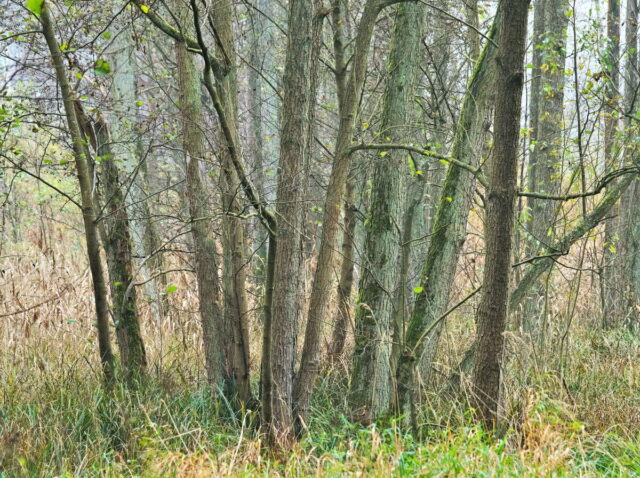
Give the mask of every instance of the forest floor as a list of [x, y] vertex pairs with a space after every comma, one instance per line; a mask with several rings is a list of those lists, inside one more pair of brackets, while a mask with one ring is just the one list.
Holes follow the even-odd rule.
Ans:
[[[101, 386], [91, 302], [90, 282], [82, 243], [61, 232], [68, 227], [53, 228], [43, 237], [35, 223], [33, 236], [2, 251], [0, 310], [0, 477], [142, 476], [430, 476], [640, 476], [640, 339], [623, 328], [603, 332], [593, 317], [597, 300], [580, 300], [572, 315], [549, 327], [546, 347], [531, 347], [520, 333], [507, 333], [508, 364], [504, 372], [503, 428], [499, 437], [489, 437], [473, 425], [466, 410], [465, 387], [451, 388], [450, 372], [473, 340], [473, 310], [459, 309], [447, 323], [432, 385], [419, 406], [420, 437], [414, 436], [399, 423], [386, 421], [366, 427], [349, 423], [347, 401], [349, 358], [324, 371], [315, 396], [307, 433], [289, 454], [270, 453], [256, 426], [257, 410], [240, 417], [233, 415], [225, 401], [214, 399], [206, 389], [194, 286], [187, 272], [171, 275], [172, 317], [154, 321], [147, 305], [142, 319], [150, 368], [148, 381], [133, 392], [121, 386], [107, 393]], [[261, 323], [252, 320], [252, 336], [256, 338], [252, 353], [257, 357]]]

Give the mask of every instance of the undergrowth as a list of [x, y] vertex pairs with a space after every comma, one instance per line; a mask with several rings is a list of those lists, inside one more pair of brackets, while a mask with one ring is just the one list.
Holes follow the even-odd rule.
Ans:
[[[528, 387], [517, 402], [518, 406], [505, 411], [506, 429], [497, 437], [490, 437], [470, 422], [463, 401], [455, 401], [444, 392], [428, 397], [422, 407], [420, 438], [416, 438], [398, 421], [364, 427], [349, 422], [344, 401], [348, 376], [335, 369], [321, 379], [307, 433], [289, 454], [270, 453], [256, 425], [258, 412], [250, 410], [240, 417], [231, 412], [225, 401], [217, 399], [197, 381], [190, 383], [173, 370], [151, 370], [149, 381], [132, 391], [121, 385], [108, 392], [101, 387], [89, 362], [71, 362], [59, 369], [49, 366], [27, 373], [3, 361], [0, 403], [0, 476], [143, 476], [395, 476], [640, 476], [640, 435], [631, 422], [611, 423], [604, 429], [596, 418], [602, 415], [618, 418], [618, 412], [588, 411], [537, 386]], [[571, 378], [572, 398], [594, 407], [605, 403], [585, 381], [599, 388], [612, 400], [627, 400], [622, 404], [630, 413], [629, 402], [640, 400], [637, 384], [638, 368], [628, 369], [627, 365], [618, 371], [628, 382], [619, 382], [609, 368], [606, 373], [596, 367], [578, 369], [580, 376]], [[619, 359], [637, 346], [630, 342], [611, 351], [605, 362], [620, 365]], [[635, 396], [617, 396], [629, 392], [635, 386]]]

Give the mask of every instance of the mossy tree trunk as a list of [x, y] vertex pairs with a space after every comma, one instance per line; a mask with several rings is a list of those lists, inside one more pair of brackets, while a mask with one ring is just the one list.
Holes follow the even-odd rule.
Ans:
[[[354, 414], [368, 421], [374, 420], [388, 409], [390, 401], [391, 358], [394, 309], [398, 287], [405, 287], [400, 281], [399, 262], [401, 247], [406, 187], [410, 172], [406, 153], [400, 151], [380, 152], [375, 160], [372, 179], [371, 204], [366, 218], [362, 273], [355, 317], [355, 348], [353, 358], [353, 370], [350, 394], [350, 403]], [[425, 6], [417, 3], [403, 3], [397, 8], [394, 26], [394, 31], [389, 54], [388, 73], [382, 116], [381, 134], [401, 143], [407, 138], [407, 122], [411, 115], [415, 90], [416, 76]]]
[[[560, 192], [563, 166], [563, 125], [566, 43], [569, 4], [566, 0], [561, 1], [539, 0], [535, 6], [534, 26], [533, 79], [531, 84], [530, 129], [531, 152], [529, 157], [528, 180], [528, 190], [556, 195]], [[542, 199], [529, 198], [528, 205], [530, 220], [526, 223], [529, 239], [526, 249], [527, 256], [533, 257], [541, 247], [553, 241], [555, 233], [555, 221], [558, 203]], [[524, 330], [535, 337], [544, 338], [545, 310], [546, 312], [544, 287], [542, 283], [532, 294], [526, 304], [523, 319]]]
[[[431, 238], [418, 286], [415, 304], [406, 330], [404, 344], [396, 372], [397, 389], [396, 393], [397, 411], [403, 413], [408, 411], [415, 389], [416, 382], [415, 369], [419, 359], [428, 364], [433, 361], [439, 340], [442, 322], [437, 320], [446, 309], [460, 251], [465, 240], [467, 220], [475, 188], [475, 176], [468, 171], [453, 164], [449, 164], [438, 205]], [[492, 103], [492, 90], [496, 75], [496, 51], [493, 40], [502, 27], [501, 18], [503, 10], [499, 9], [488, 36], [491, 41], [487, 41], [470, 79], [456, 127], [451, 153], [452, 157], [474, 166], [479, 164], [489, 128]]]
[[119, 171], [110, 148], [111, 141], [106, 123], [100, 117], [95, 124], [97, 144], [97, 153], [100, 160], [99, 166], [101, 170], [100, 201], [104, 216], [103, 241], [109, 273], [109, 285], [111, 293], [113, 318], [115, 325], [117, 342], [119, 347], [121, 365], [127, 381], [133, 384], [143, 377], [147, 363], [145, 348], [141, 334], [139, 317], [136, 301], [137, 294], [133, 274], [135, 265], [130, 234], [130, 224]]

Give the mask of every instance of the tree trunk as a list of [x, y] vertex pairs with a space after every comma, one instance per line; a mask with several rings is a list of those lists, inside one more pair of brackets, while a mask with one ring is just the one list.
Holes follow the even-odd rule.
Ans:
[[[616, 136], [619, 126], [619, 121], [616, 115], [619, 104], [618, 100], [620, 87], [620, 20], [621, 14], [620, 1], [608, 1], [607, 28], [608, 47], [606, 51], [607, 55], [607, 74], [605, 115], [605, 127], [604, 146], [605, 160], [604, 171], [609, 172], [614, 170], [619, 163], [617, 141]], [[605, 221], [605, 233], [603, 255], [603, 269], [601, 278], [602, 304], [602, 323], [605, 328], [616, 323], [615, 317], [620, 311], [621, 296], [619, 282], [615, 278], [617, 274], [616, 267], [619, 263], [620, 251], [616, 252], [618, 230], [616, 230], [618, 213]], [[634, 3], [629, 1], [628, 5]]]
[[89, 263], [93, 284], [93, 290], [96, 309], [99, 353], [105, 379], [108, 385], [114, 380], [114, 363], [110, 340], [108, 302], [103, 270], [100, 255], [100, 249], [98, 233], [96, 222], [96, 214], [92, 191], [92, 180], [89, 170], [87, 152], [74, 109], [75, 94], [68, 80], [61, 49], [55, 38], [54, 23], [49, 7], [50, 3], [44, 0], [40, 17], [44, 35], [51, 57], [60, 89], [71, 139], [77, 175], [80, 188], [83, 217]]
[[[614, 324], [619, 323], [623, 319], [632, 330], [640, 328], [640, 222], [638, 218], [640, 214], [640, 186], [636, 180], [622, 196], [619, 208], [620, 216], [618, 223], [620, 242], [620, 247], [609, 278], [611, 288], [621, 281], [616, 277], [621, 269], [623, 277], [621, 291], [617, 293], [616, 301], [610, 305], [609, 313], [614, 315]], [[628, 0], [627, 4], [626, 27], [626, 51], [628, 56], [625, 75], [625, 86], [624, 109], [629, 116], [625, 122], [626, 133], [629, 143], [633, 143], [633, 139], [637, 133], [637, 123], [631, 119], [638, 112], [638, 100], [637, 96], [639, 84], [638, 65], [638, 19], [639, 9], [638, 0]], [[637, 147], [633, 145], [627, 145], [624, 154], [625, 161], [640, 165], [637, 155]]]
[[[276, 213], [278, 221], [273, 288], [270, 365], [271, 371], [271, 407], [270, 434], [273, 441], [283, 447], [289, 447], [295, 439], [294, 420], [294, 380], [301, 272], [304, 206], [303, 202], [309, 167], [309, 137], [313, 97], [312, 76], [314, 70], [312, 65], [313, 31], [316, 3], [312, 0], [290, 0], [289, 9], [287, 51], [283, 81], [283, 102]], [[295, 390], [296, 396], [301, 392]]]
[[350, 62], [352, 66], [346, 83], [343, 70], [337, 70], [337, 82], [340, 116], [338, 130], [334, 151], [334, 160], [328, 184], [322, 222], [322, 232], [316, 270], [314, 276], [307, 317], [303, 350], [303, 357], [298, 378], [300, 388], [306, 395], [310, 395], [319, 370], [320, 348], [323, 325], [330, 296], [336, 246], [340, 225], [340, 214], [350, 163], [349, 149], [351, 145], [358, 106], [365, 79], [369, 47], [378, 14], [383, 8], [397, 2], [389, 0], [367, 0], [357, 30], [353, 54]]
[[[238, 198], [238, 192], [241, 188], [238, 176], [231, 158], [225, 133], [220, 131], [218, 141], [221, 147], [220, 151], [223, 173], [220, 178], [223, 201], [223, 208], [226, 214], [223, 218], [223, 258], [224, 326], [230, 340], [225, 341], [226, 381], [228, 396], [236, 396], [242, 402], [246, 402], [251, 396], [249, 379], [248, 308], [245, 286], [247, 266], [246, 259], [245, 220], [237, 216], [242, 215], [242, 208]], [[233, 19], [233, 6], [231, 0], [218, 0], [212, 5], [209, 18], [216, 35], [218, 56], [223, 59], [228, 70], [218, 83], [218, 89], [229, 129], [235, 144], [239, 144], [238, 127], [238, 94], [236, 56], [234, 44]]]
[[494, 152], [490, 165], [486, 209], [485, 241], [486, 249], [482, 295], [477, 313], [478, 333], [476, 358], [472, 375], [474, 394], [471, 400], [478, 418], [489, 430], [496, 425], [500, 386], [504, 333], [506, 325], [514, 210], [517, 185], [517, 158], [523, 78], [523, 61], [525, 56], [528, 8], [529, 0], [502, 0], [501, 5], [504, 9], [504, 26], [498, 38], [498, 78], [496, 88], [496, 107], [494, 121]]
[[100, 118], [95, 125], [97, 144], [97, 153], [102, 159], [100, 163], [101, 171], [102, 206], [105, 215], [103, 241], [109, 273], [109, 283], [113, 305], [113, 316], [122, 367], [127, 381], [133, 384], [144, 376], [146, 365], [146, 354], [142, 337], [136, 301], [136, 287], [134, 283], [134, 264], [130, 231], [130, 225], [119, 172], [110, 148], [111, 141], [106, 123]]
[[[416, 378], [414, 373], [417, 362], [422, 358], [423, 365], [432, 363], [439, 340], [442, 323], [438, 319], [446, 309], [460, 251], [465, 240], [468, 215], [475, 189], [475, 175], [454, 164], [449, 164], [439, 201], [429, 246], [422, 270], [416, 301], [405, 334], [405, 342], [396, 373], [397, 379], [397, 409], [399, 413], [407, 412], [415, 390]], [[470, 79], [458, 121], [451, 151], [451, 156], [474, 166], [479, 164], [486, 140], [492, 105], [492, 90], [496, 76], [496, 51], [492, 42], [502, 28], [502, 11], [500, 7], [488, 36], [492, 41], [487, 41]]]
[[[355, 416], [360, 416], [366, 421], [372, 421], [387, 410], [390, 402], [390, 362], [392, 346], [393, 326], [392, 320], [398, 285], [402, 288], [399, 263], [402, 235], [402, 221], [406, 188], [409, 171], [405, 153], [401, 151], [391, 151], [376, 158], [374, 167], [371, 204], [365, 224], [364, 258], [355, 320], [356, 326], [350, 401]], [[383, 108], [381, 134], [401, 142], [407, 137], [406, 124], [409, 117], [415, 91], [417, 58], [419, 54], [424, 12], [424, 6], [417, 3], [403, 3], [397, 9], [392, 42], [389, 54], [388, 77]]]
[[340, 275], [337, 291], [338, 307], [335, 315], [334, 326], [329, 352], [330, 361], [335, 364], [343, 354], [347, 333], [352, 320], [350, 310], [352, 292], [354, 281], [354, 266], [356, 218], [355, 193], [355, 178], [350, 178], [347, 184], [344, 205], [344, 227], [343, 240], [341, 252], [342, 260]]
[[145, 283], [143, 287], [149, 299], [154, 317], [161, 317], [168, 310], [168, 304], [161, 284], [166, 281], [164, 275], [149, 279], [162, 268], [162, 255], [155, 252], [159, 244], [157, 233], [153, 224], [148, 199], [147, 167], [139, 127], [137, 84], [137, 69], [132, 26], [125, 22], [115, 21], [110, 30], [113, 38], [106, 49], [105, 53], [111, 62], [112, 80], [110, 89], [113, 101], [105, 116], [107, 121], [111, 140], [109, 148], [113, 154], [122, 179], [126, 178], [131, 184], [124, 186], [129, 196], [124, 198], [128, 203], [129, 212], [130, 232], [134, 256], [138, 258], [138, 269]]
[[[530, 191], [558, 194], [561, 187], [563, 159], [563, 146], [562, 142], [565, 69], [565, 42], [568, 19], [567, 12], [569, 6], [567, 0], [557, 1], [542, 0], [536, 3], [534, 22], [534, 67], [531, 91], [530, 124], [532, 149], [529, 160], [528, 187]], [[529, 257], [535, 256], [541, 245], [547, 244], [554, 239], [555, 219], [557, 208], [555, 202], [543, 199], [529, 198], [528, 203], [530, 220], [527, 228], [530, 236], [526, 250]], [[526, 305], [523, 317], [524, 330], [536, 337], [542, 338], [543, 325], [546, 318], [540, 316], [547, 309], [543, 305], [545, 294], [542, 284], [539, 289], [533, 292]]]
[[194, 245], [194, 259], [196, 274], [206, 367], [209, 384], [218, 391], [223, 389], [225, 375], [223, 349], [223, 319], [220, 303], [220, 287], [216, 245], [212, 228], [212, 221], [204, 218], [210, 215], [200, 174], [200, 162], [206, 159], [205, 137], [202, 128], [204, 121], [199, 78], [193, 60], [183, 42], [176, 42], [176, 60], [178, 67], [178, 76], [180, 92], [180, 110], [182, 118], [182, 131], [186, 162], [186, 177], [191, 229]]

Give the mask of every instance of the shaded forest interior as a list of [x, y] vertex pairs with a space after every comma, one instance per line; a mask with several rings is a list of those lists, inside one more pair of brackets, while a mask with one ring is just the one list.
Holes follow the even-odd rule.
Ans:
[[573, 475], [640, 476], [640, 92], [639, 0], [443, 0], [142, 0], [87, 2], [68, 0], [0, 0], [0, 476], [359, 476]]

